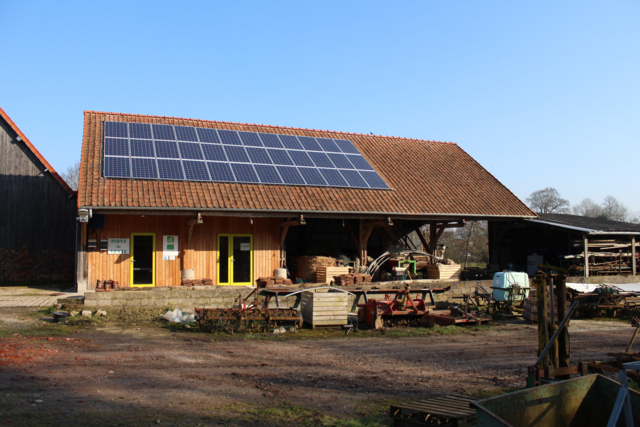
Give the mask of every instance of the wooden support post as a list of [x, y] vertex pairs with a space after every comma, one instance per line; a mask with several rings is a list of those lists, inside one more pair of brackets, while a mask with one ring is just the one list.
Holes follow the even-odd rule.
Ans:
[[366, 248], [367, 243], [365, 239], [366, 233], [362, 218], [359, 221], [359, 242], [361, 266], [367, 266], [367, 246]]
[[[548, 304], [547, 303], [548, 298], [546, 278], [540, 275], [533, 280], [536, 287], [536, 292], [538, 311], [538, 341], [539, 345], [538, 352], [538, 356], [542, 353], [549, 341], [549, 333], [547, 311]], [[540, 363], [539, 369], [542, 370], [549, 365], [549, 358], [547, 354]]]
[[437, 250], [437, 246], [436, 244], [437, 240], [436, 233], [436, 224], [438, 224], [434, 221], [429, 222], [429, 232], [430, 236], [429, 241], [430, 253], [435, 256], [435, 251]]
[[360, 243], [359, 245], [359, 240], [358, 240], [353, 232], [351, 226], [350, 228], [349, 220], [343, 220], [345, 221], [345, 225], [347, 229], [349, 235], [355, 247], [359, 252]]
[[88, 253], [86, 247], [87, 241], [87, 223], [80, 223], [80, 237], [77, 249], [76, 279], [77, 285], [77, 292], [81, 293], [87, 291], [88, 281]]
[[588, 242], [588, 238], [586, 234], [583, 236], [584, 254], [584, 277], [587, 278], [589, 277], [589, 257]]
[[[570, 366], [570, 345], [568, 328], [569, 324], [567, 322], [567, 325], [561, 332], [558, 337], [558, 358], [559, 368], [566, 368]], [[566, 276], [562, 275], [557, 275], [555, 282], [556, 284], [558, 321], [565, 318], [567, 312], [566, 307]], [[570, 379], [569, 375], [562, 379]]]
[[288, 233], [289, 225], [285, 225], [281, 230], [280, 245], [280, 260], [279, 265], [281, 268], [285, 267], [286, 263], [286, 254], [285, 241], [287, 233]]
[[631, 253], [632, 261], [631, 259], [632, 271], [632, 275], [635, 276], [637, 275], [636, 264], [636, 241], [635, 236], [632, 236], [631, 243]]
[[422, 244], [424, 252], [430, 253], [431, 252], [430, 247], [421, 231], [420, 227], [421, 226], [417, 225], [415, 227], [415, 231], [419, 238]]

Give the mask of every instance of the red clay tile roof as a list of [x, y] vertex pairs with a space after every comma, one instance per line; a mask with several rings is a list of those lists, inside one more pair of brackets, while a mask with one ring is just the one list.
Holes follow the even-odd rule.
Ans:
[[22, 140], [32, 153], [38, 158], [51, 174], [70, 195], [75, 195], [76, 193], [67, 183], [55, 170], [41, 154], [30, 141], [22, 132], [1, 107], [0, 109], [0, 115], [16, 133]]
[[[456, 144], [392, 137], [259, 125], [152, 116], [86, 111], [85, 116], [78, 203], [78, 207], [91, 207], [196, 210], [287, 212], [303, 213], [316, 212], [378, 214], [421, 216], [537, 217], [530, 209]], [[155, 123], [259, 132], [346, 139], [352, 142], [388, 184], [392, 190], [375, 190], [255, 184], [120, 179], [103, 179], [102, 174], [102, 138], [104, 121]]]

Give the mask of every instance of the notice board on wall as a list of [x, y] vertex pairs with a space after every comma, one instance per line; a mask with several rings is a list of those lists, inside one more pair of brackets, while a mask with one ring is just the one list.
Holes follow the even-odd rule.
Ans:
[[163, 235], [163, 260], [175, 260], [175, 257], [179, 255], [179, 237], [176, 235]]

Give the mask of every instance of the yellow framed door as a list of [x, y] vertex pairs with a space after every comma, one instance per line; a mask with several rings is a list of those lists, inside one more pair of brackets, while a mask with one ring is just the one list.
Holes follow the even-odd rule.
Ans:
[[155, 286], [155, 272], [156, 238], [155, 233], [131, 233], [130, 248], [130, 283], [132, 287], [136, 287]]
[[217, 282], [219, 285], [242, 286], [253, 286], [253, 234], [218, 234]]

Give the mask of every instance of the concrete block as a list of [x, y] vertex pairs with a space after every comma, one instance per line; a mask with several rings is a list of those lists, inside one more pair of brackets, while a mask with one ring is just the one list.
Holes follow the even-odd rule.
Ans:
[[107, 316], [107, 312], [103, 310], [97, 310], [96, 312], [96, 316], [102, 317], [106, 317]]
[[85, 300], [85, 301], [90, 300], [96, 300], [97, 298], [97, 294], [99, 294], [100, 293], [92, 292], [85, 292], [84, 296]]
[[88, 307], [93, 308], [98, 306], [98, 300], [85, 300], [85, 307]]
[[91, 310], [83, 310], [81, 313], [82, 316], [85, 317], [91, 317], [92, 315], [92, 314]]

